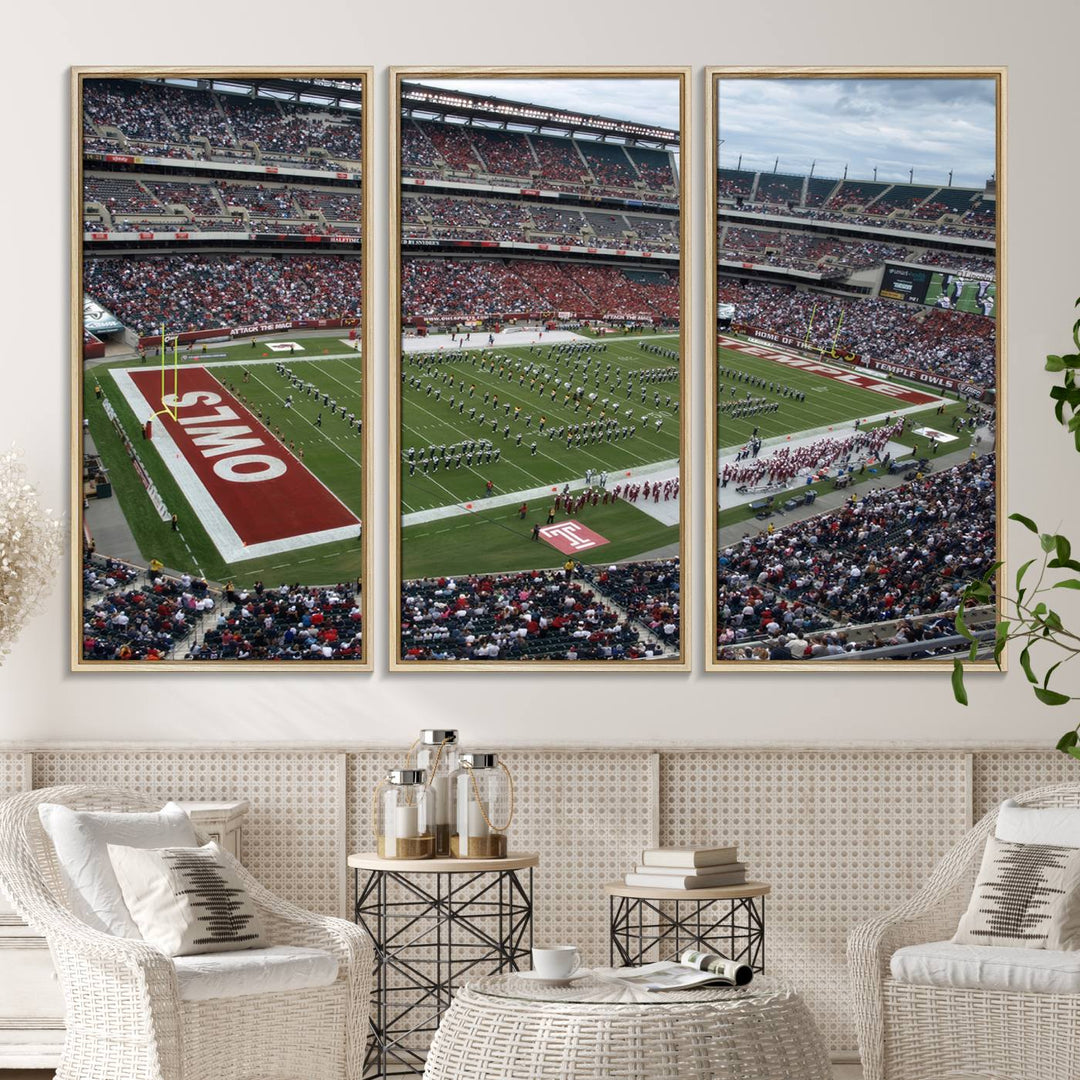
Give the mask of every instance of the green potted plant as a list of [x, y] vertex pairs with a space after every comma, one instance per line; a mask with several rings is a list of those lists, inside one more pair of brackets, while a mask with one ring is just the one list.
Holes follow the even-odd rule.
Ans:
[[[1002, 618], [997, 622], [993, 656], [1000, 669], [1002, 652], [1010, 642], [1023, 642], [1019, 663], [1038, 700], [1047, 706], [1062, 706], [1080, 698], [1050, 686], [1061, 667], [1080, 654], [1080, 633], [1067, 627], [1052, 606], [1055, 589], [1080, 590], [1080, 560], [1074, 558], [1070, 540], [1062, 534], [1041, 532], [1034, 520], [1020, 513], [1008, 515], [1038, 537], [1042, 554], [1025, 561], [1015, 573], [1015, 594], [1002, 596]], [[1080, 367], [1080, 318], [1073, 325], [1072, 335], [1076, 353], [1046, 356], [1046, 370], [1062, 374], [1062, 383], [1050, 388], [1057, 420], [1072, 433], [1076, 451], [1080, 454], [1080, 388], [1077, 384], [1077, 371]], [[968, 628], [964, 616], [965, 606], [993, 602], [999, 562], [963, 589], [956, 617], [956, 631], [971, 641], [969, 660], [977, 659], [980, 644]], [[1080, 761], [1080, 723], [1060, 737], [1056, 748]], [[959, 704], [967, 705], [968, 699], [964, 681], [964, 659], [956, 658], [951, 679], [954, 695]]]

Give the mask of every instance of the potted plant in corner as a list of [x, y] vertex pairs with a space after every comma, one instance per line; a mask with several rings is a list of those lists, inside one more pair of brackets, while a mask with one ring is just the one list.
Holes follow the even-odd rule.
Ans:
[[[1008, 516], [1038, 537], [1042, 554], [1025, 561], [1015, 573], [1015, 594], [1002, 597], [1002, 618], [997, 622], [993, 656], [999, 667], [1003, 651], [1010, 642], [1023, 642], [1019, 663], [1038, 700], [1047, 706], [1062, 706], [1080, 698], [1050, 686], [1062, 666], [1080, 655], [1080, 632], [1068, 628], [1053, 607], [1055, 589], [1080, 591], [1080, 560], [1074, 558], [1070, 540], [1062, 534], [1041, 532], [1034, 520], [1016, 512]], [[1045, 369], [1063, 375], [1062, 383], [1051, 388], [1056, 419], [1072, 433], [1076, 451], [1080, 454], [1080, 388], [1077, 384], [1077, 371], [1080, 367], [1080, 318], [1073, 325], [1072, 336], [1076, 352], [1064, 355], [1047, 355]], [[968, 604], [984, 604], [993, 600], [998, 561], [980, 578], [969, 583], [962, 591], [956, 617], [956, 631], [972, 642], [968, 659], [976, 659], [980, 645], [966, 625], [963, 611]], [[969, 704], [964, 681], [964, 659], [956, 658], [951, 679], [954, 695], [959, 704]], [[1057, 749], [1080, 760], [1080, 722], [1059, 739]]]

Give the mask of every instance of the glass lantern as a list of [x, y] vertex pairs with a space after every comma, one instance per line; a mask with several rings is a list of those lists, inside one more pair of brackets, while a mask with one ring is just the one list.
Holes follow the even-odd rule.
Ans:
[[376, 814], [375, 827], [379, 857], [391, 859], [424, 859], [433, 857], [435, 850], [435, 835], [436, 797], [428, 785], [424, 769], [400, 769], [391, 771], [376, 791]]
[[435, 856], [447, 858], [450, 854], [450, 842], [455, 812], [455, 805], [451, 795], [452, 776], [458, 771], [460, 748], [458, 744], [458, 731], [451, 729], [423, 729], [421, 733], [415, 756], [417, 768], [424, 770], [428, 778], [428, 785], [435, 797], [434, 821], [435, 825]]
[[460, 767], [454, 779], [456, 802], [456, 830], [451, 839], [451, 852], [454, 857], [486, 859], [505, 858], [508, 850], [507, 835], [514, 814], [514, 794], [510, 772], [494, 753], [464, 753], [459, 756]]

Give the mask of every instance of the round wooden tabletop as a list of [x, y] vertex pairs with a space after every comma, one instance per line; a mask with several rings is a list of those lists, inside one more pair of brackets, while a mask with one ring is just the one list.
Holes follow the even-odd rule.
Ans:
[[763, 897], [771, 893], [771, 885], [761, 882], [749, 882], [737, 885], [707, 888], [686, 889], [653, 888], [616, 882], [605, 885], [604, 890], [606, 896], [636, 899], [674, 900], [679, 901], [695, 900], [706, 901], [729, 899], [739, 899]]
[[350, 854], [346, 861], [350, 868], [372, 871], [451, 874], [460, 873], [497, 872], [533, 868], [539, 866], [539, 855], [535, 853], [510, 853], [504, 858], [449, 858], [409, 859], [384, 858], [373, 852]]

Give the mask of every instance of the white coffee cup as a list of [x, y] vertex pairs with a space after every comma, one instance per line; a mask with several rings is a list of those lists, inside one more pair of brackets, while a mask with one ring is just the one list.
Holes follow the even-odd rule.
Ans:
[[532, 968], [541, 978], [567, 979], [581, 968], [581, 960], [578, 948], [571, 945], [561, 945], [548, 947], [532, 947]]

